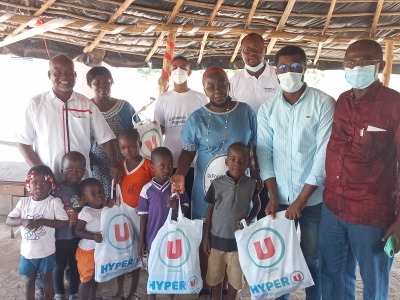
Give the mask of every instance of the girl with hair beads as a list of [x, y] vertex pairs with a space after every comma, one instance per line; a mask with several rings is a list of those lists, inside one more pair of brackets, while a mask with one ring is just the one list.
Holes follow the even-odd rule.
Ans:
[[93, 178], [89, 178], [82, 181], [79, 185], [79, 191], [81, 199], [85, 204], [85, 205], [79, 214], [75, 227], [75, 235], [82, 238], [78, 245], [76, 257], [81, 283], [79, 289], [80, 300], [100, 300], [104, 298], [100, 297], [96, 297], [96, 295], [98, 284], [94, 278], [95, 267], [94, 256], [95, 245], [103, 241], [102, 233], [100, 232], [101, 222], [101, 213], [104, 206], [106, 204], [110, 207], [112, 207], [114, 203], [109, 199], [106, 203], [105, 199], [105, 193], [102, 185], [99, 180]]
[[7, 218], [6, 224], [13, 227], [17, 226], [21, 226], [21, 254], [19, 270], [19, 274], [26, 276], [25, 287], [25, 300], [33, 300], [35, 297], [35, 281], [38, 273], [43, 281], [44, 289], [44, 300], [52, 300], [54, 296], [54, 289], [52, 275], [54, 264], [55, 242], [55, 228], [62, 228], [68, 226], [68, 217], [66, 212], [60, 199], [54, 197], [50, 194], [56, 187], [54, 175], [50, 168], [44, 165], [38, 165], [31, 168], [26, 179], [26, 189], [31, 192], [31, 197], [22, 197]]

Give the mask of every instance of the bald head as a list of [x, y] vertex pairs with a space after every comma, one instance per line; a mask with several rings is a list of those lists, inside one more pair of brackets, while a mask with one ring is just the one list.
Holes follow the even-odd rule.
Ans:
[[59, 54], [59, 55], [54, 56], [50, 59], [49, 63], [49, 67], [51, 70], [52, 65], [55, 63], [62, 63], [74, 65], [73, 61], [68, 56], [63, 54]]
[[247, 35], [242, 39], [241, 44], [242, 45], [248, 41], [249, 39], [254, 40], [255, 40], [263, 45], [264, 44], [264, 40], [262, 36], [256, 33], [251, 33]]
[[74, 64], [72, 60], [67, 56], [62, 54], [52, 57], [54, 58], [50, 59], [49, 66], [48, 76], [52, 83], [52, 88], [57, 97], [64, 102], [68, 101], [73, 91], [76, 79], [76, 73], [74, 69]]
[[350, 45], [346, 51], [345, 57], [347, 57], [349, 52], [360, 52], [360, 48], [363, 51], [367, 51], [377, 60], [383, 60], [383, 53], [381, 45], [375, 41], [373, 40], [363, 39], [355, 42]]

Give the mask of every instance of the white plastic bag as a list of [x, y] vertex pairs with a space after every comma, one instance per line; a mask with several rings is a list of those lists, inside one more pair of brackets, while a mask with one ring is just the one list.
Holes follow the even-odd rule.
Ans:
[[117, 185], [117, 199], [120, 198], [120, 205], [115, 205], [111, 208], [106, 207], [102, 209], [101, 218], [101, 230], [103, 238], [102, 243], [96, 243], [94, 255], [95, 259], [95, 280], [98, 282], [104, 282], [123, 274], [130, 272], [142, 266], [142, 261], [137, 252], [139, 231], [138, 222], [140, 218], [133, 209], [123, 202], [120, 187], [121, 186]]
[[276, 298], [299, 289], [303, 289], [313, 285], [314, 283], [302, 253], [296, 232], [294, 222], [285, 218], [285, 211], [276, 214], [276, 218], [274, 221], [271, 216], [267, 216], [248, 226], [244, 220], [241, 221], [245, 229], [234, 232], [237, 243], [240, 264], [250, 288], [251, 295], [251, 299], [271, 299]]
[[138, 131], [142, 145], [140, 152], [141, 155], [148, 159], [152, 158], [151, 157], [151, 152], [156, 148], [161, 146], [163, 141], [161, 127], [158, 123], [154, 124], [150, 119], [146, 119], [138, 123], [133, 123], [134, 127]]
[[187, 294], [198, 293], [202, 287], [202, 282], [199, 259], [199, 247], [202, 237], [202, 228], [203, 224], [202, 220], [191, 220], [184, 218], [181, 209], [179, 202], [178, 217], [177, 221], [172, 221], [172, 209], [170, 209], [169, 214], [165, 223], [158, 232], [151, 246], [148, 262], [148, 270], [149, 274], [147, 286], [148, 294]]

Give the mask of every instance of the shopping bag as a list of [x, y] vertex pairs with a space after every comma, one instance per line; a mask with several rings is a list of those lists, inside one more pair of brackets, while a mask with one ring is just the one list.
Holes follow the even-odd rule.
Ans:
[[148, 261], [148, 271], [149, 275], [148, 279], [147, 288], [148, 294], [187, 294], [198, 293], [202, 287], [202, 282], [199, 259], [199, 247], [202, 237], [202, 228], [203, 224], [202, 220], [191, 220], [184, 218], [181, 209], [180, 202], [177, 221], [172, 220], [172, 209], [170, 209], [169, 214], [166, 221], [157, 234], [151, 246]]
[[132, 208], [125, 203], [124, 204], [119, 184], [116, 188], [116, 195], [119, 200], [120, 205], [114, 205], [112, 208], [104, 207], [101, 214], [101, 230], [104, 240], [100, 243], [96, 243], [94, 255], [95, 259], [95, 280], [98, 282], [104, 282], [123, 274], [130, 272], [142, 266], [142, 261], [137, 251], [138, 245], [139, 229], [137, 219], [141, 219]]
[[162, 137], [162, 133], [160, 124], [156, 123], [153, 123], [150, 119], [146, 119], [137, 123], [133, 123], [134, 128], [138, 131], [142, 145], [140, 152], [141, 155], [148, 159], [151, 159], [151, 152], [156, 148], [161, 146], [163, 141]]
[[245, 229], [234, 232], [238, 248], [239, 261], [242, 269], [250, 288], [251, 295], [251, 299], [271, 299], [276, 298], [299, 289], [303, 289], [313, 285], [314, 283], [301, 250], [295, 228], [294, 221], [285, 218], [285, 211], [276, 214], [276, 219], [273, 220], [271, 216], [267, 216], [248, 226], [244, 220], [241, 221]]

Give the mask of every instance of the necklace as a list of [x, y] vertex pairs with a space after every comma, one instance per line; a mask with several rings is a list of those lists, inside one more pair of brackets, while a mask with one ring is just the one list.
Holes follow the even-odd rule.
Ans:
[[[226, 109], [226, 112], [218, 113], [216, 114], [221, 114], [225, 113], [225, 118], [226, 116], [225, 123], [223, 137], [221, 146], [218, 147], [219, 151], [214, 155], [210, 152], [210, 156], [214, 156], [217, 157], [221, 155], [223, 153], [221, 153], [226, 142], [227, 133], [228, 125], [228, 119], [229, 115], [228, 111], [230, 110], [229, 106], [229, 102], [228, 105]], [[215, 113], [211, 108], [211, 105], [209, 115], [207, 121], [207, 134], [206, 139], [207, 145], [207, 149], [210, 150], [210, 136], [209, 138], [210, 131], [210, 127], [212, 120], [212, 112]]]

